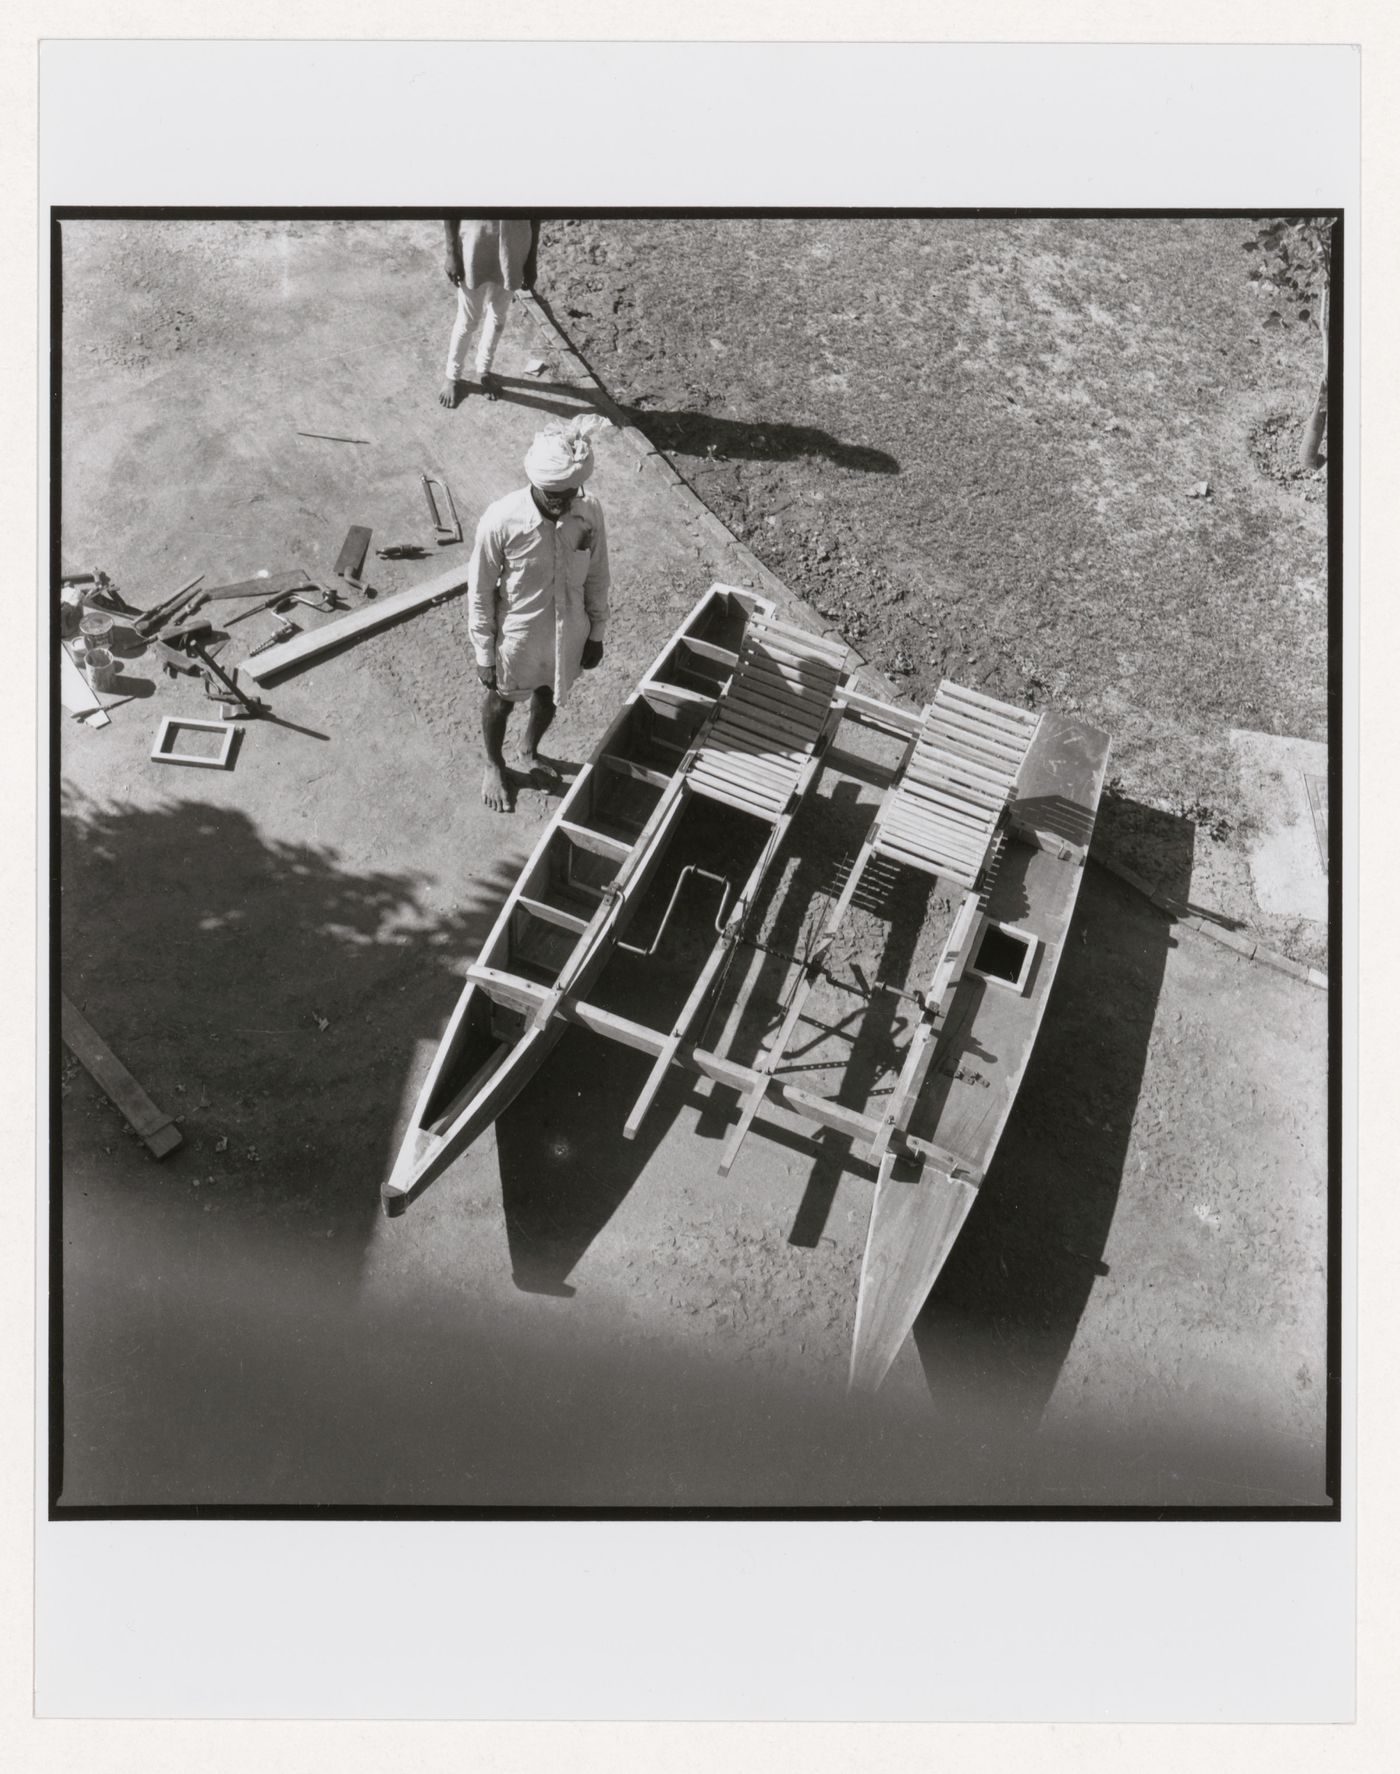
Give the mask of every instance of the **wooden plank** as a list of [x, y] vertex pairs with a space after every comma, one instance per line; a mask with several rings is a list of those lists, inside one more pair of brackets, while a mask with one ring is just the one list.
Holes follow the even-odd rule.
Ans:
[[977, 787], [996, 798], [1004, 799], [1015, 778], [1013, 772], [931, 741], [920, 743], [912, 766], [924, 776], [938, 781], [959, 779], [968, 786]]
[[940, 694], [946, 693], [953, 700], [965, 702], [1002, 718], [1013, 721], [1032, 732], [1039, 723], [1040, 716], [1034, 712], [972, 690], [950, 680], [944, 680], [939, 689]]
[[963, 786], [908, 776], [900, 786], [900, 800], [922, 809], [955, 812], [988, 830], [996, 824], [1007, 804], [1005, 800], [966, 790]]
[[895, 806], [884, 814], [879, 824], [882, 830], [919, 841], [929, 847], [943, 846], [955, 853], [966, 856], [969, 861], [979, 861], [987, 846], [987, 834], [977, 834], [949, 823], [911, 818]]
[[760, 745], [738, 743], [736, 734], [721, 736], [720, 742], [708, 744], [697, 753], [697, 761], [719, 768], [732, 767], [741, 772], [746, 769], [787, 793], [795, 781], [801, 767], [801, 760], [789, 758]]
[[1033, 722], [1025, 721], [1021, 712], [1007, 705], [991, 704], [985, 699], [974, 701], [966, 700], [945, 683], [938, 691], [934, 705], [938, 709], [956, 712], [966, 719], [1023, 744], [1029, 744], [1033, 731]]
[[758, 674], [732, 680], [725, 698], [725, 706], [741, 701], [805, 730], [815, 732], [822, 726], [830, 697], [817, 700], [782, 696], [771, 687], [771, 681]]
[[745, 654], [735, 677], [740, 680], [762, 675], [787, 693], [805, 700], [828, 701], [840, 677], [826, 667], [811, 667], [761, 649]]
[[705, 694], [655, 678], [646, 680], [639, 690], [644, 699], [649, 699], [654, 695], [682, 706], [700, 707], [709, 710], [716, 705], [717, 695]]
[[737, 732], [765, 743], [771, 750], [790, 757], [796, 762], [804, 761], [816, 736], [815, 732], [796, 732], [746, 704], [728, 704], [708, 737], [711, 744], [721, 735]]
[[550, 996], [550, 990], [518, 975], [474, 961], [467, 969], [468, 978], [479, 985], [494, 999], [516, 1008], [536, 1011]]
[[379, 598], [350, 614], [306, 632], [240, 664], [241, 674], [258, 684], [280, 674], [313, 663], [328, 652], [388, 624], [462, 592], [466, 586], [466, 565], [462, 562], [405, 591]]
[[726, 649], [692, 636], [681, 636], [681, 645], [710, 662], [723, 666], [732, 671], [738, 664], [740, 655], [732, 650]]
[[545, 902], [529, 898], [522, 894], [515, 903], [538, 919], [575, 934], [582, 934], [588, 927], [588, 921]]
[[948, 743], [920, 742], [911, 766], [922, 778], [941, 783], [956, 780], [963, 786], [974, 789], [994, 799], [1004, 800], [1015, 779], [1015, 772], [1000, 762], [974, 756]]
[[65, 993], [60, 993], [61, 1039], [116, 1107], [155, 1157], [162, 1158], [181, 1144], [181, 1135], [171, 1116], [156, 1105]]
[[868, 725], [902, 737], [918, 735], [922, 727], [923, 714], [901, 708], [849, 686], [844, 693], [848, 716], [859, 724]]
[[841, 644], [828, 641], [791, 626], [773, 622], [755, 622], [750, 625], [745, 637], [746, 644], [761, 645], [765, 650], [786, 656], [796, 663], [834, 672], [838, 677], [844, 673], [850, 650]]
[[888, 1154], [882, 1163], [875, 1190], [858, 1291], [849, 1383], [852, 1389], [871, 1393], [881, 1384], [920, 1311], [977, 1198], [977, 1188], [930, 1166], [917, 1165]]
[[716, 725], [700, 748], [700, 752], [721, 755], [733, 754], [759, 759], [787, 775], [793, 775], [804, 766], [810, 754], [798, 748], [783, 745], [777, 740], [745, 722], [727, 722]]
[[690, 772], [692, 780], [705, 779], [735, 788], [761, 800], [774, 802], [779, 807], [786, 803], [796, 777], [778, 778], [763, 770], [742, 768], [735, 753], [727, 753], [717, 760], [701, 754]]
[[599, 763], [615, 772], [657, 788], [665, 789], [673, 778], [669, 775], [639, 764], [618, 754], [606, 754], [599, 759]]
[[65, 642], [61, 651], [60, 699], [65, 709], [91, 727], [99, 728], [110, 724], [110, 719], [100, 698], [72, 656]]
[[881, 834], [875, 847], [890, 859], [942, 878], [947, 877], [969, 887], [975, 882], [975, 872], [964, 866], [933, 857], [908, 847], [906, 843], [890, 835]]
[[907, 820], [955, 829], [984, 847], [996, 826], [996, 819], [978, 810], [969, 810], [954, 803], [918, 800], [902, 794], [890, 811]]
[[766, 818], [776, 817], [786, 803], [786, 797], [771, 789], [737, 779], [732, 775], [716, 771], [712, 772], [698, 766], [691, 773], [691, 780], [697, 791], [716, 790], [749, 807], [755, 812]]
[[742, 813], [772, 824], [775, 816], [771, 808], [762, 808], [756, 803], [742, 799], [728, 788], [712, 782], [707, 781], [696, 785], [695, 792], [709, 800], [721, 802]]
[[943, 707], [936, 708], [929, 727], [929, 734], [932, 739], [944, 738], [955, 740], [965, 748], [1019, 764], [1027, 748], [1017, 741], [997, 736], [955, 711]]
[[931, 786], [906, 780], [899, 787], [894, 804], [906, 812], [950, 819], [982, 832], [988, 832], [995, 824], [1001, 809], [998, 803], [972, 802], [952, 792], [936, 789]]
[[579, 846], [607, 859], [621, 862], [631, 855], [635, 846], [568, 820], [560, 819], [557, 823], [557, 829], [565, 834]]

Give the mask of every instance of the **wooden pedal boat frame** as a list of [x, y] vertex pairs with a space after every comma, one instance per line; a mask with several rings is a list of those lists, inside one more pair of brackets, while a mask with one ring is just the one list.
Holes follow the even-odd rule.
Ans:
[[[734, 784], [695, 774], [697, 754], [736, 675], [740, 650], [707, 640], [704, 629], [721, 606], [763, 623], [773, 606], [749, 593], [717, 585], [697, 604], [637, 686], [561, 802], [484, 944], [423, 1087], [398, 1161], [382, 1192], [387, 1213], [399, 1213], [477, 1138], [538, 1069], [567, 1028], [578, 1027], [651, 1056], [654, 1065], [621, 1132], [633, 1138], [672, 1066], [736, 1091], [740, 1110], [719, 1166], [727, 1175], [753, 1125], [766, 1112], [781, 1110], [848, 1138], [878, 1170], [857, 1299], [849, 1381], [871, 1391], [884, 1379], [975, 1201], [1033, 1046], [1073, 910], [1107, 764], [1107, 739], [1087, 724], [1052, 715], [1044, 721], [957, 688], [942, 733], [992, 733], [986, 751], [964, 751], [929, 728], [934, 706], [920, 714], [865, 695], [846, 669], [800, 762], [768, 777], [762, 745], [778, 743], [758, 725], [753, 769]], [[899, 867], [921, 868], [958, 896], [951, 929], [931, 976], [912, 996], [920, 1006], [895, 1089], [878, 1114], [791, 1084], [778, 1070], [837, 930], [876, 854]], [[692, 1039], [700, 1014], [742, 937], [746, 918], [798, 811], [820, 777], [843, 720], [903, 741], [905, 747], [846, 882], [793, 988], [781, 1026], [753, 1063], [741, 1063]], [[657, 1029], [590, 1002], [589, 994], [653, 879], [690, 795], [700, 793], [750, 814], [761, 805], [772, 827], [676, 1019]], [[993, 991], [975, 965], [980, 938], [990, 924], [1016, 938], [1026, 934], [992, 915], [997, 871], [1011, 843], [1035, 852], [1044, 928], [1009, 1017], [998, 1105], [966, 1137], [945, 1138], [935, 1099], [949, 1095], [946, 1060], [978, 1022], [973, 996]], [[551, 905], [542, 888], [561, 840], [618, 867], [589, 917]], [[597, 783], [615, 770], [655, 791], [657, 799], [630, 846], [598, 827]], [[693, 735], [671, 774], [624, 755], [642, 710], [674, 710]], [[532, 978], [522, 963], [502, 966], [520, 915], [556, 925], [574, 944], [553, 978]], [[443, 1089], [466, 1030], [501, 1027], [502, 1038], [480, 1067]], [[944, 744], [964, 760], [929, 798], [917, 760], [929, 756], [942, 769]], [[713, 691], [690, 689], [682, 679], [708, 674]]]

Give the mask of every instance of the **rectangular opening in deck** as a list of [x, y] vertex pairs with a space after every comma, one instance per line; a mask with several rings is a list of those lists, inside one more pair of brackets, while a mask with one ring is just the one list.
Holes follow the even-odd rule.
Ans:
[[1038, 941], [1031, 933], [1009, 926], [989, 922], [985, 927], [970, 970], [992, 983], [1007, 987], [1016, 992], [1023, 991], [1028, 980]]

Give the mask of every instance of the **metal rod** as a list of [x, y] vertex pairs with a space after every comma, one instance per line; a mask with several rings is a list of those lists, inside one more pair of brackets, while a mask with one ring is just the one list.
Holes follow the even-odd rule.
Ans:
[[725, 910], [728, 905], [732, 890], [728, 878], [694, 865], [688, 865], [680, 872], [665, 912], [649, 946], [644, 947], [619, 939], [616, 946], [631, 954], [647, 958], [655, 953], [662, 939], [681, 892], [688, 877], [693, 874], [719, 885], [723, 890], [713, 926], [717, 935], [722, 935]]

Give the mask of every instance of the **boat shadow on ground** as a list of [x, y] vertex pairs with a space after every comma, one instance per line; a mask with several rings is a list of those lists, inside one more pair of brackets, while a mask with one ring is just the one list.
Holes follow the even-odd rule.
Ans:
[[622, 1127], [651, 1070], [651, 1058], [574, 1027], [566, 1032], [551, 1058], [495, 1123], [503, 1216], [515, 1285], [524, 1292], [572, 1298], [576, 1291], [567, 1278], [628, 1195], [684, 1101], [687, 1081], [673, 1071], [633, 1140], [624, 1139]]
[[[1113, 1220], [1169, 951], [1175, 946], [1170, 918], [1091, 861], [1028, 1071], [976, 1204], [915, 1325], [914, 1336], [933, 1406], [953, 1422], [994, 1425], [999, 1434], [1034, 1432], [1053, 1392], [1096, 1279], [1109, 1273], [1102, 1259]], [[1132, 811], [1153, 840], [1154, 870], [1166, 890], [1184, 899], [1190, 880], [1194, 828], [1188, 820], [1136, 806]]]

